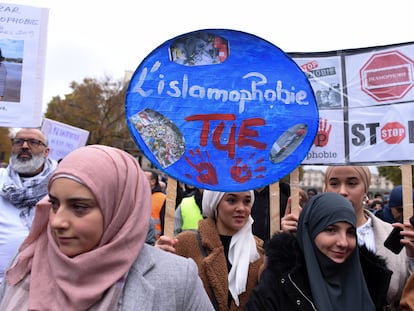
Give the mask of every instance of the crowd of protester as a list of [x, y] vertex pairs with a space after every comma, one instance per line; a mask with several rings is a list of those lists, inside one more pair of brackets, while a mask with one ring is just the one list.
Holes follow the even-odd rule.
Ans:
[[[387, 199], [380, 193], [370, 194], [371, 172], [365, 166], [332, 166], [327, 168], [322, 193], [313, 188], [300, 191], [299, 207], [292, 207], [290, 183], [279, 183], [280, 230], [272, 233], [269, 193], [269, 186], [240, 192], [222, 192], [202, 189], [178, 182], [175, 203], [174, 231], [172, 236], [164, 231], [168, 185], [166, 176], [156, 170], [143, 170], [136, 159], [118, 148], [96, 145], [77, 148], [58, 163], [50, 158], [47, 137], [38, 129], [20, 129], [13, 138], [10, 162], [0, 167], [0, 310], [267, 310], [414, 310], [414, 227], [403, 216], [402, 186], [395, 186]], [[401, 251], [395, 252], [384, 245], [385, 240], [399, 228]]]

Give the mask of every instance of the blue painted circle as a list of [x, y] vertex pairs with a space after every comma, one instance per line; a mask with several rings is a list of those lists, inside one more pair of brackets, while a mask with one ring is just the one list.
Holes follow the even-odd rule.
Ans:
[[165, 42], [148, 55], [137, 68], [129, 84], [126, 99], [126, 119], [132, 137], [147, 158], [158, 168], [172, 178], [201, 188], [219, 191], [245, 191], [273, 183], [287, 175], [301, 163], [312, 145], [318, 129], [319, 113], [312, 88], [304, 73], [291, 58], [276, 46], [254, 35], [239, 31], [223, 29], [204, 29], [181, 35]]

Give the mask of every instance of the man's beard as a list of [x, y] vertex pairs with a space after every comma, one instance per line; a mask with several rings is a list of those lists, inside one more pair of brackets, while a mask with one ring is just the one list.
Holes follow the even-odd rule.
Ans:
[[31, 174], [35, 172], [44, 164], [45, 160], [44, 154], [32, 155], [32, 159], [28, 160], [21, 160], [18, 158], [18, 154], [12, 154], [10, 160], [10, 164], [13, 170], [20, 174]]

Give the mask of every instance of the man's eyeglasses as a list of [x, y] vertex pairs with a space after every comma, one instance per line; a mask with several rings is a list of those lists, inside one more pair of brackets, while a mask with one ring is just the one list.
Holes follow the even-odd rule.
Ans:
[[41, 145], [46, 147], [46, 144], [39, 140], [35, 139], [29, 139], [15, 138], [17, 139], [12, 139], [12, 142], [13, 146], [19, 146], [19, 147], [23, 146], [24, 143], [27, 142], [29, 146], [34, 147], [38, 147]]

